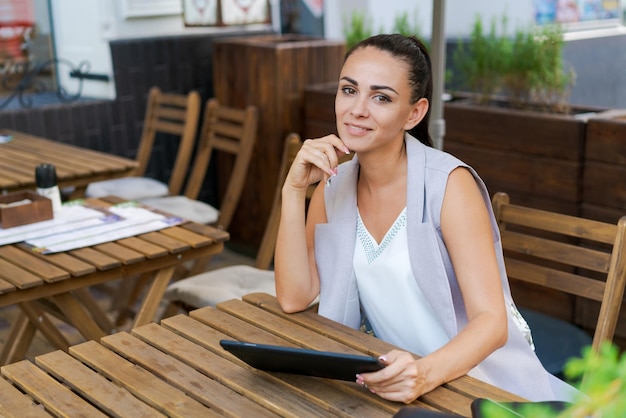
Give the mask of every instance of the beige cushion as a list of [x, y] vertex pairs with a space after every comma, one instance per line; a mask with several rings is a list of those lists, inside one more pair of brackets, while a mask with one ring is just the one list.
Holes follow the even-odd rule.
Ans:
[[170, 285], [166, 291], [164, 297], [172, 302], [182, 302], [187, 305], [198, 308], [208, 306], [214, 306], [221, 302], [232, 299], [240, 299], [245, 295], [249, 293], [262, 292], [275, 295], [274, 272], [260, 269], [246, 265], [234, 265], [211, 271], [177, 281]]
[[217, 209], [207, 203], [201, 201], [190, 199], [185, 196], [180, 195], [178, 196], [170, 196], [150, 198], [140, 199], [140, 202], [151, 207], [176, 216], [202, 224], [210, 224], [214, 223], [218, 220], [219, 212]]
[[90, 183], [87, 187], [85, 193], [86, 197], [98, 198], [111, 195], [117, 196], [129, 200], [137, 200], [152, 197], [165, 196], [169, 194], [168, 185], [155, 179], [144, 177], [125, 177], [121, 178], [108, 180]]

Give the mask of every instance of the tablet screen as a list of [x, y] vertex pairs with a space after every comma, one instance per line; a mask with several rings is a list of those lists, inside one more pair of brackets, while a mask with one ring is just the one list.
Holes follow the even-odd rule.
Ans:
[[255, 368], [266, 371], [289, 373], [351, 381], [356, 381], [356, 373], [373, 372], [381, 369], [385, 366], [377, 359], [369, 356], [348, 354], [282, 346], [269, 345], [229, 340], [221, 340], [220, 343], [222, 347]]

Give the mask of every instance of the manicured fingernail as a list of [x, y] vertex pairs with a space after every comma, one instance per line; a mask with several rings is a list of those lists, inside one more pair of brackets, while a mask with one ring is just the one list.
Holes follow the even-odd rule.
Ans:
[[385, 362], [387, 361], [386, 357], [382, 356], [380, 356], [379, 359], [380, 361]]
[[347, 147], [345, 148], [344, 149], [345, 154], [350, 154], [350, 152], [348, 148]]

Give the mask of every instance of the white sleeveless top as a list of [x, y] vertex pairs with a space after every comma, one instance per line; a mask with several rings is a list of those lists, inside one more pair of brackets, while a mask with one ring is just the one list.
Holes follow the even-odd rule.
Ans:
[[357, 241], [355, 247], [353, 262], [361, 304], [376, 336], [383, 340], [419, 355], [424, 356], [436, 350], [448, 342], [448, 337], [417, 284], [410, 265], [406, 224], [406, 207], [400, 214], [379, 245], [366, 228], [359, 214], [357, 214]]

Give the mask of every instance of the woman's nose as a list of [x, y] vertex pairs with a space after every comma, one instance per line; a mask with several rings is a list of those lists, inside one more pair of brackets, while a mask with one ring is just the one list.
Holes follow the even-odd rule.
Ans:
[[366, 99], [362, 98], [359, 98], [354, 101], [352, 106], [351, 109], [351, 114], [355, 116], [362, 117], [364, 117], [368, 115], [367, 103]]

